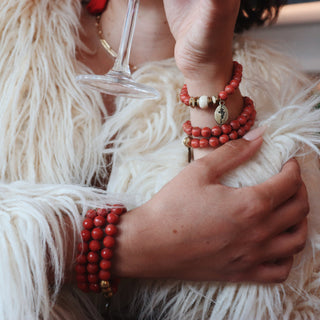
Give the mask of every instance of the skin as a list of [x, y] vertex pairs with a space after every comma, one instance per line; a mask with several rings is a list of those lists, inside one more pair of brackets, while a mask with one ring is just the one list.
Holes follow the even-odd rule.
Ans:
[[[263, 141], [259, 132], [252, 132], [246, 139], [232, 141], [213, 151], [209, 149], [201, 154], [196, 154], [197, 160], [188, 166], [147, 203], [124, 215], [121, 220], [113, 264], [113, 274], [122, 277], [169, 278], [187, 280], [202, 280], [268, 282], [280, 282], [286, 279], [290, 271], [294, 255], [304, 249], [307, 233], [307, 216], [309, 209], [306, 189], [301, 177], [298, 164], [294, 159], [285, 164], [279, 174], [257, 186], [234, 189], [221, 185], [219, 181], [220, 176], [251, 158], [259, 149]], [[216, 94], [230, 80], [232, 64], [232, 44], [233, 30], [240, 2], [236, 0], [141, 0], [131, 59], [131, 63], [137, 65], [143, 62], [169, 58], [174, 55], [178, 66], [184, 76], [191, 95]], [[83, 39], [90, 49], [95, 50], [95, 54], [80, 57], [94, 72], [105, 73], [112, 65], [112, 60], [101, 47], [97, 36], [93, 18], [84, 12], [82, 22], [87, 32]], [[103, 13], [101, 21], [105, 36], [113, 48], [117, 48], [127, 4], [127, 0], [109, 0], [108, 9]], [[214, 124], [213, 114], [201, 112], [191, 114], [192, 123], [203, 126]], [[238, 90], [229, 101], [230, 117], [236, 117], [241, 109], [241, 94]], [[112, 110], [109, 99], [106, 109]]]

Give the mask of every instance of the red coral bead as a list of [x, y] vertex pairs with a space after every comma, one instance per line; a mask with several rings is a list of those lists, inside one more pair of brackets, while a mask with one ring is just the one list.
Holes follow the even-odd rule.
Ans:
[[100, 293], [101, 291], [100, 285], [97, 283], [90, 283], [89, 286], [90, 291], [97, 293]]
[[230, 123], [231, 126], [233, 130], [238, 130], [240, 128], [240, 124], [238, 120], [232, 120]]
[[77, 274], [76, 277], [76, 281], [79, 282], [83, 282], [83, 283], [87, 282], [87, 275], [85, 274]]
[[241, 137], [244, 136], [246, 132], [244, 128], [242, 127], [240, 127], [237, 132], [239, 134], [237, 135]]
[[111, 268], [111, 264], [110, 260], [108, 260], [104, 259], [100, 261], [100, 268], [104, 270], [107, 270]]
[[238, 133], [236, 131], [232, 131], [229, 135], [230, 140], [236, 140], [238, 137]]
[[216, 137], [211, 137], [209, 140], [209, 145], [212, 147], [218, 147], [220, 143], [219, 144], [219, 139]]
[[89, 250], [89, 246], [87, 242], [82, 242], [78, 244], [78, 248], [77, 248], [79, 253], [87, 253]]
[[219, 142], [222, 144], [224, 144], [229, 141], [229, 136], [225, 134], [221, 135], [219, 138]]
[[200, 143], [198, 139], [192, 139], [191, 142], [191, 147], [195, 149], [200, 147]]
[[221, 135], [222, 133], [222, 131], [220, 127], [219, 126], [215, 126], [210, 130], [212, 131], [212, 135], [217, 137]]
[[105, 280], [106, 281], [110, 279], [111, 275], [109, 271], [105, 270], [100, 270], [99, 274], [99, 278], [102, 280]]
[[91, 251], [91, 252], [88, 253], [87, 257], [87, 261], [90, 263], [98, 263], [100, 259], [99, 254], [96, 252]]
[[86, 264], [87, 262], [87, 258], [85, 254], [79, 254], [78, 256], [77, 254], [76, 261], [78, 264]]
[[91, 209], [87, 211], [86, 216], [88, 218], [93, 219], [95, 218], [97, 214], [95, 210], [93, 209]]
[[199, 137], [201, 134], [201, 129], [198, 127], [193, 127], [192, 130], [192, 135], [195, 137]]
[[238, 120], [241, 125], [244, 125], [247, 121], [248, 119], [247, 118], [240, 115], [237, 120]]
[[93, 220], [91, 218], [88, 218], [84, 219], [84, 220], [82, 224], [84, 228], [89, 230], [93, 228], [94, 224], [93, 225]]
[[89, 249], [92, 251], [99, 251], [101, 249], [101, 245], [99, 241], [97, 240], [94, 240], [90, 241], [89, 245]]
[[253, 110], [253, 108], [248, 106], [244, 108], [243, 111], [244, 112], [249, 114], [250, 116], [252, 114]]
[[112, 224], [108, 224], [105, 229], [105, 233], [109, 236], [112, 236], [116, 234], [117, 232], [117, 228], [116, 226]]
[[81, 231], [81, 236], [84, 242], [85, 241], [89, 241], [91, 238], [91, 232], [89, 230], [85, 229]]
[[218, 97], [222, 100], [226, 100], [228, 96], [227, 92], [225, 91], [221, 91], [218, 96], [220, 96]]
[[86, 266], [84, 265], [77, 264], [75, 267], [75, 272], [78, 274], [85, 274], [86, 272]]
[[93, 14], [97, 14], [102, 13], [107, 3], [107, 0], [92, 0], [87, 4], [86, 9], [87, 9], [89, 13]]
[[117, 224], [119, 221], [119, 216], [113, 213], [109, 213], [111, 214], [108, 214], [107, 218], [107, 222], [113, 224]]
[[211, 135], [211, 129], [208, 127], [204, 127], [201, 131], [201, 136], [206, 137], [210, 137]]
[[232, 129], [231, 125], [227, 124], [223, 124], [221, 127], [222, 132], [225, 134], [229, 134], [232, 130]]
[[200, 138], [199, 144], [200, 148], [207, 148], [209, 146], [209, 142], [208, 139], [202, 138], [201, 140]]
[[225, 92], [230, 95], [234, 93], [235, 89], [233, 86], [229, 85], [228, 84], [225, 88]]
[[107, 248], [104, 248], [102, 249], [100, 254], [103, 259], [111, 259], [113, 255], [113, 251], [111, 249]]
[[236, 89], [239, 87], [239, 81], [233, 80], [231, 80], [230, 83], [230, 85]]
[[106, 223], [106, 219], [105, 218], [101, 216], [97, 216], [94, 220], [94, 225], [97, 227], [104, 227]]
[[97, 283], [99, 282], [99, 278], [98, 274], [88, 274], [88, 282], [91, 283]]
[[103, 240], [103, 243], [104, 247], [108, 248], [112, 248], [115, 244], [115, 242], [114, 238], [110, 236], [106, 236]]
[[97, 215], [100, 216], [104, 217], [104, 219], [107, 215], [108, 214], [108, 210], [105, 208], [98, 208], [97, 211]]
[[78, 282], [77, 285], [80, 290], [87, 293], [88, 291], [89, 293], [89, 287], [88, 283], [84, 282]]
[[118, 215], [124, 214], [123, 213], [127, 210], [122, 206], [120, 206], [114, 205], [112, 209], [111, 208], [111, 213]]
[[246, 123], [243, 128], [244, 128], [244, 129], [247, 133], [251, 128], [251, 126], [247, 123]]
[[97, 240], [101, 240], [103, 238], [104, 234], [103, 230], [99, 228], [95, 228], [91, 231], [91, 235], [93, 239]]
[[192, 135], [192, 126], [190, 125], [188, 125], [183, 128], [185, 133], [188, 135]]
[[98, 264], [91, 264], [91, 263], [87, 265], [87, 269], [88, 273], [93, 274], [95, 274], [99, 272], [99, 268]]

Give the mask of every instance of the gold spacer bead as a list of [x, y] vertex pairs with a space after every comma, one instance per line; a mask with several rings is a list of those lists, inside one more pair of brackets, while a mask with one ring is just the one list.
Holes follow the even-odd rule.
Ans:
[[186, 147], [190, 148], [191, 146], [191, 138], [188, 136], [184, 138], [183, 142]]

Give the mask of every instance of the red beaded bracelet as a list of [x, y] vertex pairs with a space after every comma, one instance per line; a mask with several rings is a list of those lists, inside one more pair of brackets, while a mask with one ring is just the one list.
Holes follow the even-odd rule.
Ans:
[[220, 127], [221, 126], [215, 126], [212, 128], [206, 127], [202, 128], [196, 127], [192, 127], [191, 122], [187, 121], [183, 124], [183, 128], [184, 132], [189, 135], [184, 140], [184, 144], [189, 148], [196, 148], [217, 147], [229, 141], [230, 140], [234, 140], [240, 138], [246, 134], [251, 128], [254, 124], [256, 116], [256, 111], [254, 107], [253, 101], [248, 97], [243, 98], [244, 103], [244, 107], [241, 113], [237, 118], [238, 119], [233, 120], [228, 124], [224, 124]]
[[117, 233], [117, 225], [120, 215], [126, 212], [126, 208], [121, 205], [114, 205], [107, 209], [103, 208], [95, 209], [91, 209], [87, 211], [83, 224], [84, 229], [81, 232], [82, 241], [78, 246], [78, 254], [76, 258], [76, 265], [75, 267], [77, 284], [79, 289], [85, 292], [91, 291], [97, 293], [102, 292], [108, 300], [110, 298], [117, 292], [118, 279], [112, 278], [110, 273], [111, 263], [111, 259], [113, 255], [113, 249], [115, 245], [115, 241], [114, 237]]
[[231, 81], [226, 86], [223, 91], [218, 94], [218, 97], [212, 96], [213, 97], [208, 96], [192, 97], [189, 96], [186, 83], [182, 88], [180, 94], [180, 99], [184, 104], [193, 108], [195, 107], [206, 108], [212, 106], [216, 104], [218, 100], [226, 101], [229, 95], [233, 94], [236, 89], [238, 88], [240, 83], [242, 79], [242, 65], [235, 61], [233, 61], [233, 75]]
[[86, 9], [87, 9], [89, 13], [96, 15], [97, 14], [101, 14], [105, 8], [107, 4], [107, 0], [92, 0], [86, 5]]

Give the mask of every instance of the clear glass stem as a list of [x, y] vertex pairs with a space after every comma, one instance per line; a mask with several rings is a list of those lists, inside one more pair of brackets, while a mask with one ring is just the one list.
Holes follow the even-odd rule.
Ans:
[[125, 20], [123, 27], [118, 54], [112, 69], [113, 71], [122, 72], [130, 74], [129, 60], [132, 44], [133, 37], [137, 16], [139, 5], [139, 0], [129, 0], [128, 7]]

